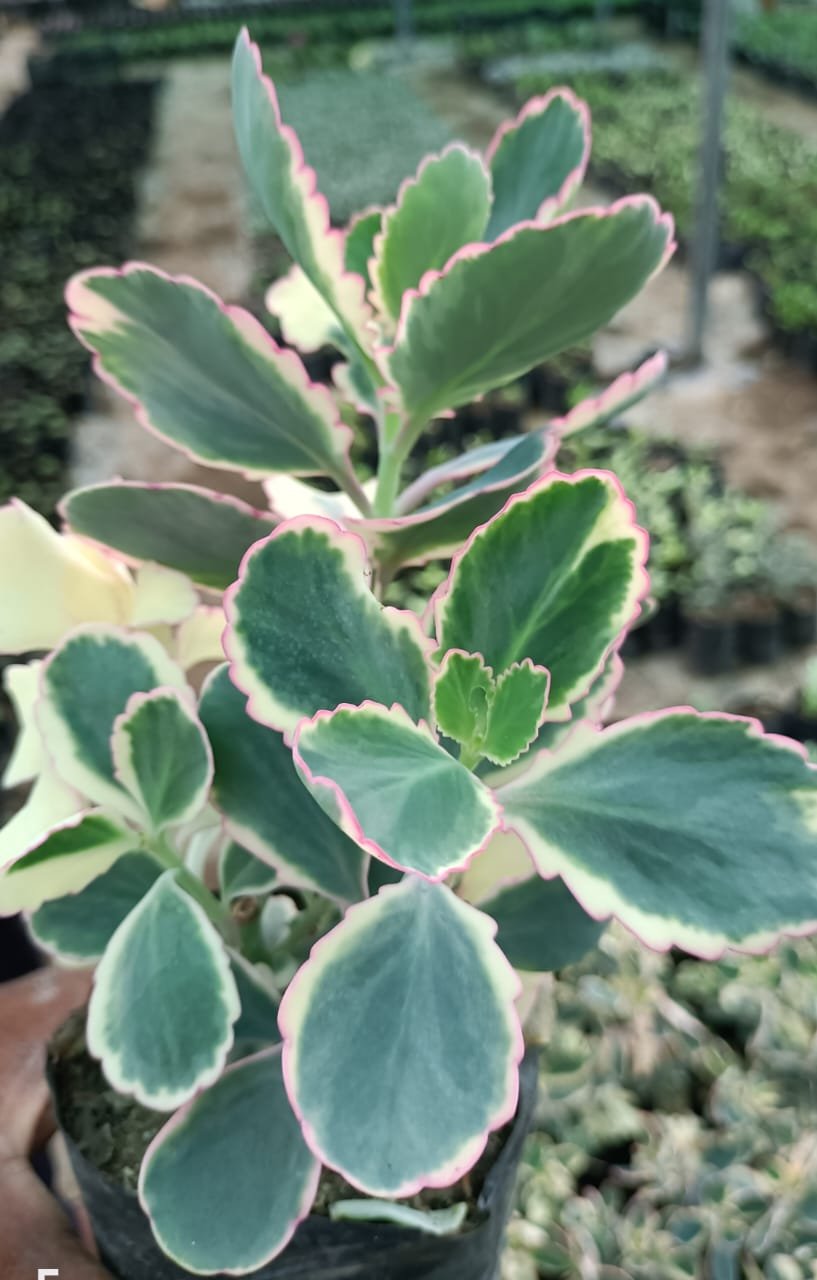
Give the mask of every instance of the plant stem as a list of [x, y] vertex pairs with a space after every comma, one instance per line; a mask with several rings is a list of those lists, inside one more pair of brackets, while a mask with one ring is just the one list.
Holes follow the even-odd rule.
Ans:
[[391, 446], [385, 446], [380, 456], [377, 485], [373, 507], [373, 516], [387, 517], [392, 515], [398, 494], [402, 467], [404, 459], [403, 455]]
[[239, 941], [239, 932], [237, 924], [229, 910], [219, 899], [214, 896], [202, 881], [189, 870], [181, 856], [173, 849], [165, 836], [161, 835], [149, 844], [150, 852], [167, 868], [175, 871], [179, 885], [201, 906], [207, 916], [231, 946], [237, 946]]
[[479, 764], [483, 757], [481, 752], [478, 747], [462, 745], [460, 750], [459, 761], [464, 767], [472, 771]]

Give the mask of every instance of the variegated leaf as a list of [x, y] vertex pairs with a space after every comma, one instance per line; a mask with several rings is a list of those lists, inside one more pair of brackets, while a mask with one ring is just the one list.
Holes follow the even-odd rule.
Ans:
[[590, 118], [587, 106], [567, 89], [558, 87], [542, 97], [531, 99], [515, 119], [500, 126], [485, 156], [490, 168], [494, 194], [493, 207], [485, 239], [492, 242], [521, 222], [547, 219], [559, 211], [579, 187], [583, 179], [590, 153]]
[[198, 710], [211, 742], [215, 760], [214, 801], [223, 814], [229, 833], [267, 866], [267, 874], [278, 874], [281, 884], [315, 890], [341, 902], [353, 902], [366, 894], [366, 860], [357, 846], [331, 821], [303, 787], [293, 764], [292, 754], [280, 734], [248, 718], [244, 698], [231, 681], [224, 666], [207, 681]]
[[[308, 1214], [317, 1189], [320, 1167], [308, 1149], [287, 1098], [282, 1075], [280, 1049], [267, 1050], [229, 1068], [218, 1081], [177, 1113], [160, 1132], [145, 1154], [139, 1181], [139, 1197], [163, 1254], [186, 1270], [199, 1275], [254, 1273], [284, 1249], [300, 1220]], [[275, 1177], [258, 1176], [272, 1158], [275, 1165]]]
[[[219, 881], [222, 898], [228, 902], [236, 898], [251, 895], [261, 895], [268, 892], [277, 885], [278, 877], [275, 869], [236, 841], [230, 841], [226, 846], [221, 856], [219, 864]], [[209, 709], [212, 717], [213, 704], [211, 700]]]
[[257, 966], [250, 963], [237, 952], [232, 951], [229, 956], [241, 1006], [241, 1013], [234, 1026], [235, 1044], [232, 1056], [246, 1056], [268, 1046], [280, 1043], [281, 1039], [277, 1023], [280, 1000], [279, 995]]
[[302, 474], [326, 474], [344, 484], [350, 473], [348, 455], [351, 433], [340, 421], [330, 392], [312, 383], [296, 353], [278, 348], [259, 322], [241, 308], [228, 306], [203, 286], [185, 277], [173, 277], [143, 264], [129, 264], [120, 270], [96, 269], [74, 276], [66, 291], [74, 332], [94, 354], [97, 373], [134, 405], [140, 423], [198, 462], [260, 478], [276, 470]]
[[245, 559], [240, 578], [224, 599], [228, 625], [224, 640], [234, 682], [249, 696], [248, 709], [254, 718], [284, 732], [291, 732], [301, 718], [346, 702], [357, 704], [368, 698], [388, 704], [399, 702], [416, 721], [429, 715], [429, 671], [426, 659], [428, 644], [415, 615], [381, 606], [369, 588], [369, 571], [362, 542], [326, 519], [306, 517], [285, 522], [268, 539], [256, 545]]
[[[349, 910], [344, 920], [318, 943], [284, 995], [279, 1020], [284, 1039], [284, 1068], [289, 1096], [303, 1124], [305, 1138], [316, 1155], [361, 1190], [374, 1196], [403, 1197], [427, 1186], [448, 1186], [462, 1176], [482, 1154], [489, 1132], [509, 1120], [516, 1108], [522, 1039], [513, 1002], [519, 987], [514, 974], [493, 940], [494, 927], [488, 918], [441, 886], [410, 876]], [[355, 992], [355, 1017], [349, 1017], [349, 991]], [[370, 1140], [373, 1133], [390, 1135], [388, 1142]]]
[[795, 745], [782, 738], [763, 736], [756, 722], [680, 709], [621, 722], [605, 731], [579, 730], [555, 754], [541, 753], [525, 774], [500, 790], [507, 824], [523, 838], [541, 875], [560, 875], [583, 906], [597, 916], [613, 914], [651, 946], [664, 950], [674, 944], [705, 957], [715, 957], [730, 945], [753, 951], [765, 949], [779, 936], [817, 931], [817, 774]]
[[424, 160], [415, 176], [403, 183], [394, 205], [382, 216], [382, 229], [374, 240], [373, 284], [378, 305], [385, 314], [396, 320], [399, 316], [403, 297], [407, 290], [416, 288], [427, 271], [442, 269], [453, 255], [468, 243], [481, 240], [491, 210], [491, 185], [488, 173], [480, 156], [459, 143], [454, 143], [438, 156], [431, 156]]
[[145, 827], [155, 832], [192, 821], [205, 806], [213, 774], [212, 751], [203, 729], [190, 703], [175, 690], [159, 688], [147, 693], [135, 693], [130, 697], [124, 710], [114, 723], [111, 747], [116, 779], [135, 800], [145, 817]]
[[371, 340], [368, 328], [372, 313], [365, 300], [365, 286], [361, 277], [346, 268], [344, 234], [331, 229], [328, 204], [316, 188], [316, 174], [306, 163], [296, 133], [282, 122], [276, 92], [270, 80], [263, 74], [260, 53], [245, 29], [236, 42], [233, 61], [233, 119], [238, 148], [248, 183], [258, 205], [289, 253], [358, 345], [365, 349]]
[[394, 347], [385, 358], [384, 369], [401, 392], [406, 418], [399, 440], [406, 451], [428, 420], [513, 380], [544, 360], [583, 341], [612, 318], [665, 262], [673, 247], [672, 222], [649, 197], [635, 197], [602, 209], [572, 214], [544, 226], [524, 225], [491, 246], [474, 248], [455, 256], [441, 274], [429, 273], [417, 290], [406, 295]]
[[63, 780], [96, 802], [111, 805], [138, 822], [143, 812], [116, 777], [111, 745], [114, 724], [134, 693], [148, 693], [162, 685], [184, 691], [187, 687], [183, 674], [157, 640], [148, 634], [133, 634], [108, 627], [88, 626], [74, 631], [44, 663], [42, 675], [42, 696], [37, 708], [37, 720]]
[[40, 832], [27, 849], [23, 849], [0, 867], [0, 916], [12, 915], [22, 911], [34, 911], [44, 903], [70, 893], [77, 893], [116, 862], [121, 856], [133, 848], [137, 838], [118, 818], [103, 811], [90, 809], [77, 812]]
[[634, 522], [634, 512], [613, 475], [602, 472], [579, 472], [569, 478], [552, 472], [520, 496], [512, 498], [501, 513], [473, 535], [463, 552], [453, 560], [450, 576], [434, 597], [438, 639], [443, 652], [456, 648], [481, 655], [496, 674], [527, 658], [552, 673], [547, 720], [569, 720], [569, 705], [587, 692], [613, 647], [621, 639], [648, 587], [644, 566], [647, 550], [646, 534]]
[[367, 852], [400, 870], [413, 871], [434, 881], [464, 867], [499, 824], [499, 811], [492, 797], [476, 777], [444, 750], [424, 726], [416, 726], [401, 708], [368, 703], [360, 707], [341, 707], [331, 713], [323, 712], [299, 725], [294, 742], [294, 759], [306, 786], [339, 826]]
[[188, 484], [149, 484], [132, 481], [115, 481], [72, 491], [63, 501], [60, 508], [70, 530], [102, 546], [112, 548], [133, 562], [153, 562], [177, 570], [204, 587], [223, 590], [236, 579], [240, 562], [248, 547], [269, 533], [273, 526], [271, 517], [234, 498]]
[[603, 425], [611, 419], [636, 404], [654, 389], [665, 377], [668, 365], [667, 355], [663, 352], [657, 352], [634, 371], [622, 374], [603, 392], [580, 402], [564, 416], [553, 420], [549, 425], [562, 438], [580, 431]]
[[305, 353], [313, 353], [328, 345], [340, 346], [343, 331], [335, 314], [325, 301], [321, 294], [297, 264], [286, 274], [269, 286], [265, 296], [266, 309], [279, 321], [282, 336], [286, 343]]
[[132, 1096], [145, 1106], [161, 1111], [172, 1111], [220, 1076], [233, 1040], [233, 1025], [240, 1013], [240, 1003], [227, 952], [200, 905], [178, 886], [175, 871], [166, 871], [115, 931], [97, 968], [88, 1012], [87, 1041], [89, 1052], [101, 1061], [107, 1079], [117, 1091]]
[[33, 779], [48, 764], [45, 748], [34, 717], [34, 707], [38, 695], [41, 663], [38, 659], [25, 664], [12, 664], [5, 667], [2, 674], [2, 683], [13, 709], [16, 721], [17, 731], [11, 754], [0, 777], [0, 787], [12, 788]]

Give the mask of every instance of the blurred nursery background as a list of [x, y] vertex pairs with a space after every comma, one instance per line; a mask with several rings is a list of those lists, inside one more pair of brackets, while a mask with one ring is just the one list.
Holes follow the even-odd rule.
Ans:
[[[475, 445], [541, 425], [661, 347], [671, 354], [663, 386], [610, 426], [572, 436], [559, 458], [564, 470], [599, 465], [617, 472], [651, 536], [652, 607], [626, 644], [627, 671], [614, 716], [681, 703], [759, 716], [767, 729], [817, 743], [817, 3], [698, 0], [347, 0], [143, 0], [0, 0], [0, 504], [16, 494], [55, 523], [57, 499], [67, 488], [112, 477], [210, 482], [206, 473], [136, 428], [126, 404], [91, 377], [88, 357], [66, 326], [63, 283], [80, 268], [135, 258], [196, 278], [276, 328], [264, 307], [265, 290], [289, 266], [280, 244], [262, 230], [245, 196], [229, 118], [229, 53], [239, 25], [248, 21], [338, 224], [366, 205], [388, 203], [425, 153], [456, 137], [485, 147], [500, 121], [531, 96], [566, 82], [592, 107], [594, 146], [584, 204], [633, 191], [650, 191], [677, 219], [681, 247], [670, 267], [590, 345], [565, 352], [504, 391], [437, 424], [422, 442], [423, 466]], [[581, 964], [554, 976], [542, 1002], [542, 1084], [535, 1130], [527, 1145], [502, 1280], [815, 1280], [817, 1276], [817, 943], [788, 943], [769, 956], [704, 964], [680, 952], [650, 954], [615, 927]], [[434, 564], [399, 576], [390, 589], [393, 604], [425, 599], [443, 575]], [[16, 733], [10, 708], [0, 705], [0, 768]], [[314, 378], [329, 381], [333, 357], [321, 351], [307, 359]], [[0, 822], [21, 802], [20, 790], [0, 793]], [[369, 463], [370, 433], [356, 423], [358, 459]], [[5, 973], [27, 958], [8, 942]], [[234, 492], [257, 499], [252, 484], [233, 476]]]

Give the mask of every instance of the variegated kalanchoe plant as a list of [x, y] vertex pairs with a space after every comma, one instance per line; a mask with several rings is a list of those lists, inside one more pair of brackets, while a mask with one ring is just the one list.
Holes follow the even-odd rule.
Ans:
[[[198, 461], [265, 481], [270, 511], [185, 484], [105, 483], [68, 494], [61, 534], [18, 502], [0, 511], [0, 651], [46, 655], [6, 671], [23, 727], [5, 781], [35, 781], [28, 801], [0, 835], [0, 910], [29, 912], [34, 936], [66, 963], [98, 962], [86, 1039], [112, 1087], [169, 1117], [142, 1161], [139, 1193], [162, 1251], [193, 1273], [248, 1273], [281, 1252], [312, 1203], [323, 1165], [369, 1197], [386, 1203], [459, 1180], [516, 1110], [525, 989], [591, 947], [612, 915], [656, 949], [676, 944], [705, 957], [732, 946], [753, 951], [817, 926], [817, 778], [797, 748], [746, 720], [679, 709], [599, 727], [621, 671], [618, 649], [645, 600], [647, 540], [614, 476], [600, 471], [560, 475], [553, 460], [563, 434], [604, 420], [646, 390], [663, 369], [657, 358], [561, 420], [461, 456], [400, 488], [404, 462], [426, 426], [602, 327], [667, 262], [673, 224], [645, 196], [566, 213], [589, 159], [588, 112], [565, 90], [531, 102], [481, 156], [459, 144], [426, 161], [388, 209], [371, 209], [338, 231], [246, 34], [234, 55], [235, 134], [253, 197], [296, 263], [268, 297], [290, 348], [279, 347], [256, 320], [194, 282], [139, 265], [83, 272], [67, 288], [73, 325], [103, 378], [132, 403], [142, 424]], [[452, 556], [450, 572], [422, 617], [382, 605], [378, 597], [400, 567]], [[380, 457], [376, 482], [363, 486], [350, 463], [350, 414], [360, 409], [375, 422]], [[312, 384], [297, 353], [332, 342], [344, 356], [332, 388]], [[196, 699], [186, 671], [201, 660], [217, 661]]]

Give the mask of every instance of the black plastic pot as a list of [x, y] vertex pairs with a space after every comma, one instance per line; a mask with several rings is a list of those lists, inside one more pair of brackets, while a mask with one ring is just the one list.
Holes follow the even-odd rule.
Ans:
[[[516, 1173], [525, 1139], [531, 1127], [537, 1087], [538, 1052], [529, 1051], [520, 1067], [520, 1100], [516, 1118], [497, 1160], [488, 1173], [478, 1200], [479, 1223], [459, 1235], [440, 1237], [388, 1224], [337, 1222], [315, 1215], [303, 1221], [283, 1255], [251, 1275], [254, 1280], [497, 1280], [503, 1236], [512, 1201]], [[161, 1254], [135, 1195], [102, 1173], [79, 1152], [70, 1136], [66, 1134], [67, 1147], [103, 1262], [119, 1280], [182, 1280], [190, 1275]], [[60, 1101], [54, 1083], [54, 1059], [49, 1060], [48, 1075], [59, 1121]], [[268, 1175], [275, 1176], [272, 1156]]]
[[782, 626], [784, 642], [789, 647], [798, 648], [810, 645], [817, 641], [817, 611], [814, 607], [802, 608], [787, 604], [782, 611]]
[[734, 670], [737, 664], [737, 636], [735, 624], [732, 620], [687, 615], [685, 631], [685, 652], [689, 667], [695, 674], [708, 676], [721, 674]]
[[662, 652], [674, 648], [680, 643], [684, 630], [678, 598], [671, 596], [659, 603], [654, 613], [648, 618], [640, 629], [643, 634], [643, 644], [645, 652]]
[[760, 664], [769, 664], [778, 660], [783, 652], [783, 633], [779, 614], [767, 617], [740, 618], [737, 624], [737, 644], [740, 658], [747, 663]]

